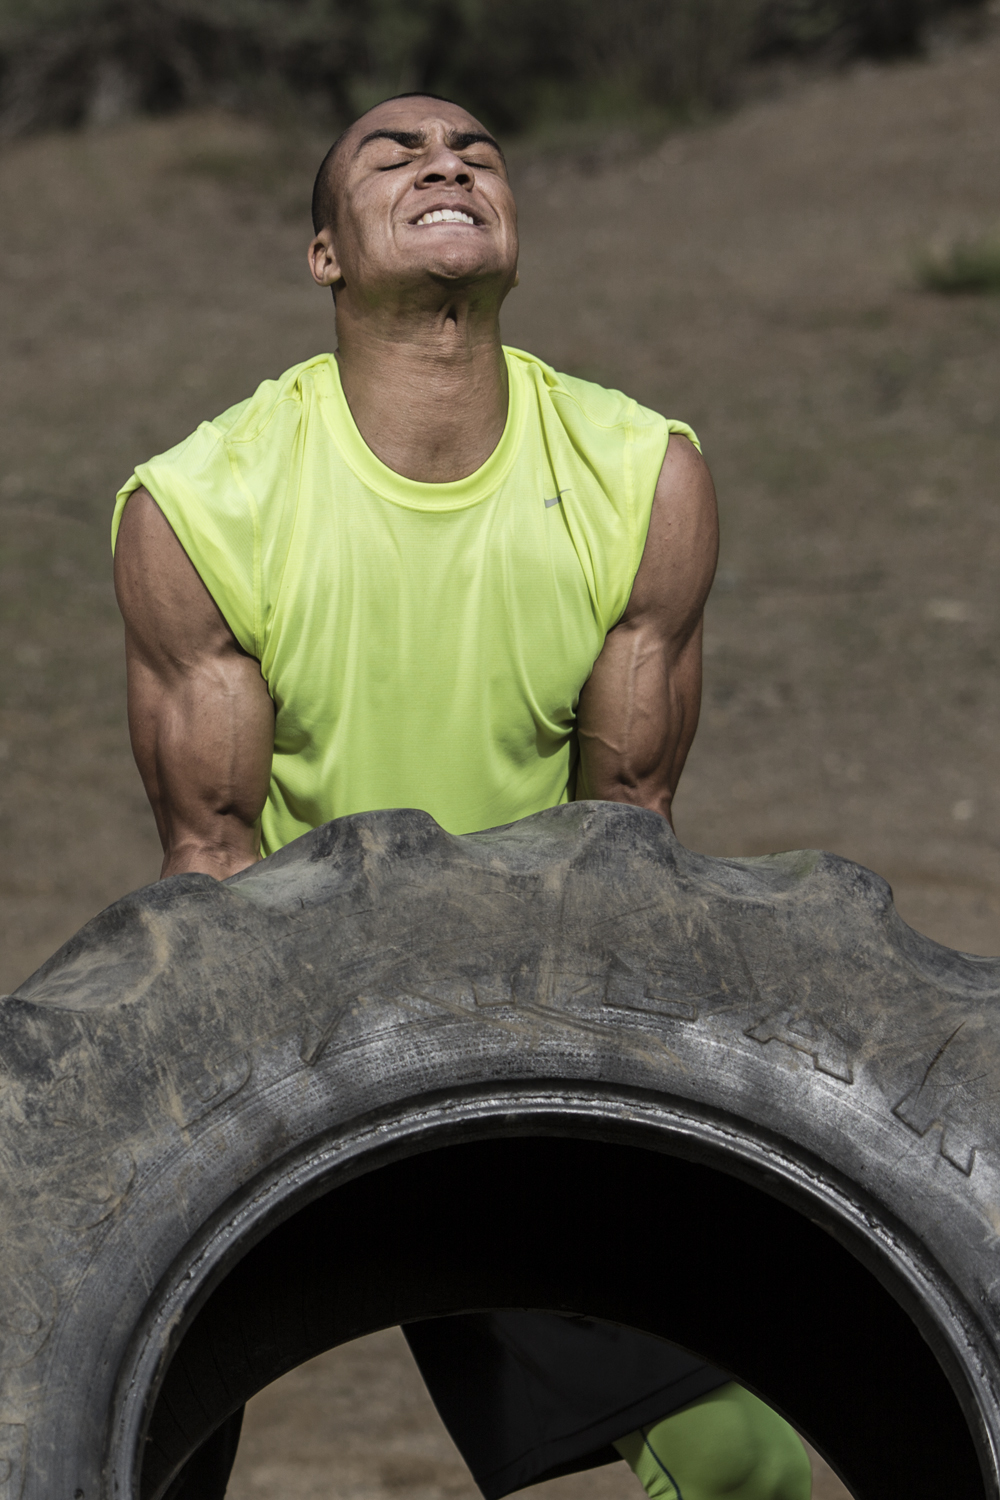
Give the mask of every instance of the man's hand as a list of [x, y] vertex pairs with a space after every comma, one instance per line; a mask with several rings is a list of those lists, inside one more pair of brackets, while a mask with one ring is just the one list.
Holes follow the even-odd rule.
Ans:
[[197, 870], [223, 879], [259, 859], [259, 819], [268, 791], [274, 732], [274, 707], [256, 661], [243, 652], [159, 508], [145, 490], [139, 489], [129, 498], [120, 525], [115, 554], [115, 587], [126, 630], [129, 726], [134, 755], [157, 822], [164, 854], [161, 876]]
[[714, 575], [718, 549], [718, 524], [714, 488], [707, 466], [692, 444], [677, 434], [671, 436], [655, 493], [647, 539], [626, 612], [610, 633], [579, 699], [577, 725], [580, 754], [576, 798], [620, 801], [655, 810], [671, 821], [671, 802], [697, 726], [700, 706], [703, 609]]

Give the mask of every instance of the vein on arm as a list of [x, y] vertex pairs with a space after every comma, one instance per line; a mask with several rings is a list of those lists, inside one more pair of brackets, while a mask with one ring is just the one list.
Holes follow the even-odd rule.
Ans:
[[259, 820], [267, 794], [273, 749], [274, 708], [256, 660], [245, 654], [151, 494], [140, 488], [129, 499], [121, 521], [115, 553], [115, 588], [125, 622], [129, 725], [133, 751], [157, 824], [164, 853], [162, 876], [197, 870], [223, 878], [256, 861], [259, 857]]
[[580, 696], [577, 719], [579, 758], [576, 797], [626, 802], [657, 811], [670, 822], [673, 797], [697, 727], [700, 708], [703, 614], [718, 555], [718, 523], [714, 487], [706, 464], [692, 444], [678, 434], [670, 439], [655, 491], [646, 541], [625, 614], [611, 631]]

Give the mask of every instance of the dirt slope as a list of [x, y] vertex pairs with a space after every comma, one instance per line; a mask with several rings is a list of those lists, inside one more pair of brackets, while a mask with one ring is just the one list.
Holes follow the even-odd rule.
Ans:
[[[1000, 42], [919, 64], [857, 71], [792, 90], [711, 128], [674, 137], [653, 155], [615, 154], [603, 166], [531, 155], [518, 164], [524, 245], [522, 284], [509, 301], [505, 335], [567, 369], [612, 383], [697, 426], [718, 480], [725, 528], [720, 576], [709, 611], [705, 717], [679, 797], [678, 832], [693, 847], [732, 854], [820, 844], [870, 864], [892, 880], [904, 916], [940, 940], [978, 952], [1000, 951], [997, 570], [1000, 455], [1000, 299], [939, 299], [913, 287], [911, 254], [929, 241], [994, 224], [1000, 175]], [[110, 591], [106, 537], [111, 494], [133, 465], [295, 361], [334, 341], [330, 303], [305, 277], [306, 198], [317, 142], [289, 141], [240, 122], [198, 117], [10, 146], [0, 158], [3, 294], [0, 376], [0, 839], [0, 987], [11, 988], [93, 911], [157, 872], [157, 844], [126, 744], [118, 620]]]

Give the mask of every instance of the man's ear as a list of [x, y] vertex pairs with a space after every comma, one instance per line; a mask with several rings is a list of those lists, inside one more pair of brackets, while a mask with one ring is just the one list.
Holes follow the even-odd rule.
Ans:
[[318, 285], [325, 287], [334, 287], [343, 280], [332, 231], [329, 227], [325, 227], [312, 240], [307, 253], [311, 274]]

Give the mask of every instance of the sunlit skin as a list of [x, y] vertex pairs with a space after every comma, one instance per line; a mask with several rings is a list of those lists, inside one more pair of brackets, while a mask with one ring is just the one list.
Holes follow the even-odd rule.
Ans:
[[[419, 96], [383, 103], [354, 123], [334, 157], [337, 221], [319, 231], [307, 251], [314, 280], [335, 292], [340, 376], [355, 422], [368, 445], [385, 464], [414, 481], [447, 482], [475, 472], [496, 448], [506, 420], [507, 388], [499, 325], [500, 306], [517, 281], [516, 210], [502, 154], [482, 125], [459, 107]], [[135, 755], [164, 847], [162, 875], [198, 870], [223, 879], [259, 859], [259, 821], [268, 790], [275, 712], [257, 662], [243, 653], [152, 497], [138, 489], [124, 510], [115, 559], [115, 584], [126, 630], [130, 730]], [[714, 488], [706, 465], [690, 442], [673, 437], [658, 480], [644, 552], [624, 617], [611, 631], [580, 695], [577, 722], [580, 756], [576, 796], [645, 806], [670, 820], [674, 793], [697, 726], [701, 691], [702, 615], [716, 562], [718, 539]], [[433, 210], [460, 212], [474, 222], [419, 222]]]

